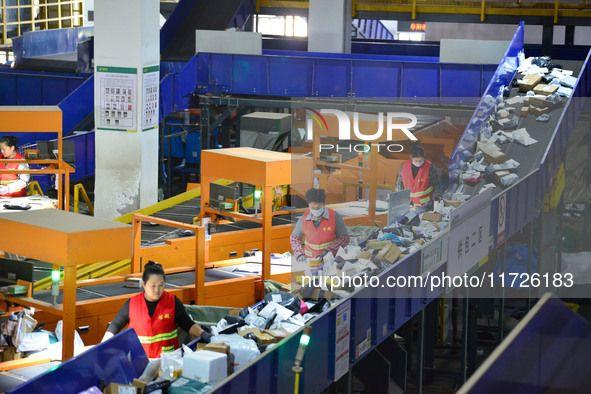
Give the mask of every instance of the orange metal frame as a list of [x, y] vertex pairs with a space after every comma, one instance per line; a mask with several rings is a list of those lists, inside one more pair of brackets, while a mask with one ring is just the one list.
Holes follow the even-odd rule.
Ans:
[[209, 242], [205, 240], [205, 227], [182, 223], [135, 213], [132, 217], [133, 239], [133, 248], [131, 266], [131, 273], [136, 274], [141, 272], [141, 258], [142, 254], [141, 241], [141, 227], [143, 220], [162, 225], [191, 231], [195, 232], [194, 242], [195, 250], [194, 270], [195, 272], [195, 290], [194, 299], [197, 304], [205, 304], [205, 265], [208, 261], [208, 250]]
[[[63, 160], [62, 123], [62, 113], [58, 106], [0, 106], [0, 133], [33, 132], [45, 132], [58, 134], [58, 160], [21, 160], [1, 159], [0, 163], [23, 163], [44, 165], [48, 165], [46, 169], [14, 170], [8, 170], [4, 169], [0, 170], [0, 174], [8, 173], [9, 174], [21, 173], [32, 174], [55, 174], [58, 179], [58, 187], [61, 192], [58, 195], [58, 208], [69, 210], [69, 191], [70, 181], [69, 174], [76, 171]], [[62, 175], [64, 175], [64, 179], [62, 182]]]
[[[199, 217], [201, 220], [205, 216], [215, 216], [219, 211], [209, 206], [210, 183], [219, 178], [230, 179], [236, 182], [243, 182], [262, 187], [261, 202], [261, 215], [249, 215], [223, 211], [224, 215], [239, 219], [262, 223], [262, 280], [271, 279], [271, 254], [273, 205], [272, 196], [274, 187], [294, 183], [292, 177], [292, 167], [295, 157], [289, 154], [252, 148], [225, 148], [227, 149], [203, 150], [201, 158], [201, 209]], [[302, 159], [297, 163], [304, 164], [310, 160]], [[258, 298], [263, 298], [261, 293]], [[312, 175], [310, 170], [308, 176]]]
[[0, 239], [0, 249], [6, 251], [45, 261], [64, 268], [63, 304], [53, 305], [28, 297], [8, 297], [7, 300], [24, 306], [33, 306], [51, 314], [59, 316], [64, 320], [62, 359], [66, 360], [74, 355], [73, 341], [76, 318], [76, 273], [78, 265], [127, 258], [131, 255], [131, 226], [119, 223], [99, 220], [91, 217], [58, 210], [40, 210], [10, 213], [0, 216], [0, 226], [12, 229], [5, 231]]

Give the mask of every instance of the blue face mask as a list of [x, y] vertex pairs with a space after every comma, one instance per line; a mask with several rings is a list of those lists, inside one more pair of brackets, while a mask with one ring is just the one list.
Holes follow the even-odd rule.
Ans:
[[315, 217], [321, 217], [324, 212], [324, 208], [322, 208], [318, 210], [310, 210], [311, 214]]

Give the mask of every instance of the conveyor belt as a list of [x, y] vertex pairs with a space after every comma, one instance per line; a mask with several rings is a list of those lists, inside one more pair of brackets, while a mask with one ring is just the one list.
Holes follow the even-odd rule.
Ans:
[[[123, 282], [112, 283], [88, 286], [77, 288], [76, 296], [76, 300], [79, 301], [116, 296], [138, 293], [141, 290], [132, 288], [125, 287]], [[205, 272], [205, 282], [209, 282], [228, 279], [250, 276], [260, 273], [260, 264], [252, 263], [244, 265], [248, 270], [235, 269], [235, 267], [229, 267], [222, 269], [207, 269]], [[182, 286], [191, 285], [195, 283], [195, 275], [193, 271], [170, 274], [166, 275], [166, 288], [169, 289]], [[33, 298], [40, 301], [51, 303], [54, 301], [50, 291], [45, 291], [34, 294]], [[62, 291], [57, 298], [57, 304], [62, 304]], [[259, 269], [255, 270], [258, 265]]]
[[[552, 135], [560, 119], [562, 112], [566, 109], [564, 104], [550, 111], [551, 119], [546, 123], [536, 121], [536, 116], [530, 114], [524, 118], [521, 117], [517, 128], [525, 128], [532, 138], [536, 139], [538, 142], [526, 147], [516, 142], [513, 142], [501, 145], [497, 144], [506, 155], [507, 159], [513, 159], [520, 163], [516, 173], [521, 180], [533, 171], [540, 166], [542, 160], [547, 148], [551, 141]], [[577, 77], [580, 73], [583, 62], [577, 61], [571, 61], [553, 60], [554, 62], [562, 65], [564, 70], [573, 70], [573, 76]], [[486, 182], [482, 180], [476, 186], [466, 188], [474, 196]], [[493, 196], [500, 194], [503, 190], [496, 186], [493, 190]], [[512, 88], [511, 93], [511, 97], [518, 96], [518, 88]]]
[[4, 372], [0, 372], [0, 392], [4, 393], [8, 390], [12, 389], [27, 381], [36, 377], [60, 365], [61, 363], [57, 361], [51, 362], [34, 366], [16, 369], [11, 371]]

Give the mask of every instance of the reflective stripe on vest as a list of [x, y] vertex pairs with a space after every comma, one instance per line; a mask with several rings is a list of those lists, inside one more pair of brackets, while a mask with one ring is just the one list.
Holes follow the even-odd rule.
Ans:
[[406, 189], [410, 189], [410, 199], [413, 204], [423, 205], [433, 200], [433, 186], [429, 184], [428, 176], [432, 163], [426, 160], [424, 164], [419, 169], [416, 177], [413, 179], [412, 168], [413, 165], [411, 160], [407, 160], [403, 164], [401, 176], [404, 188]]
[[410, 196], [413, 197], [421, 197], [430, 193], [433, 191], [433, 186], [431, 186], [426, 190], [421, 192], [411, 193]]
[[142, 344], [146, 343], [149, 344], [154, 343], [160, 341], [164, 341], [173, 339], [177, 337], [177, 329], [176, 329], [169, 333], [166, 333], [160, 334], [153, 336], [138, 336], [139, 339]]
[[326, 207], [328, 214], [328, 219], [323, 217], [317, 229], [313, 221], [314, 220], [306, 220], [309, 214], [309, 210], [305, 213], [302, 225], [302, 231], [304, 235], [304, 252], [307, 257], [311, 258], [316, 256], [333, 243], [336, 239], [335, 211]]

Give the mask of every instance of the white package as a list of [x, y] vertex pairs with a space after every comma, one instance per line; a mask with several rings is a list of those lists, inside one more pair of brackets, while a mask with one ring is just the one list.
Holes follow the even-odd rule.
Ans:
[[215, 384], [224, 379], [227, 375], [227, 355], [221, 353], [205, 350], [202, 350], [187, 354], [183, 358], [183, 369], [182, 376], [188, 378], [198, 380], [206, 383]]
[[49, 334], [46, 332], [31, 332], [24, 335], [20, 343], [17, 348], [17, 352], [40, 351], [48, 348], [50, 344]]
[[528, 146], [533, 144], [537, 142], [538, 141], [533, 138], [532, 138], [526, 130], [525, 128], [521, 128], [519, 129], [514, 131], [513, 133], [513, 137], [515, 141], [523, 145], [524, 146]]
[[275, 302], [270, 302], [259, 312], [259, 316], [266, 318], [272, 317], [273, 312], [277, 314], [276, 320], [277, 319], [281, 321], [287, 319], [294, 314], [294, 312], [280, 305]]
[[226, 344], [230, 347], [230, 351], [234, 356], [234, 363], [235, 369], [237, 369], [244, 365], [245, 365], [260, 355], [260, 352], [256, 343], [252, 340], [244, 338], [237, 334], [227, 335], [216, 335], [211, 338], [211, 343], [222, 343]]

